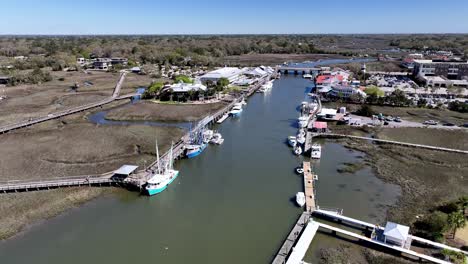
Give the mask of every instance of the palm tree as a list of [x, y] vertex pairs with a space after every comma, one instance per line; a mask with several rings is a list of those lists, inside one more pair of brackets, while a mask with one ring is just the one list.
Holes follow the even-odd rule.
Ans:
[[459, 211], [455, 212], [454, 212], [448, 215], [448, 219], [447, 219], [449, 227], [453, 229], [453, 238], [455, 238], [456, 233], [457, 229], [465, 227], [466, 223], [466, 220], [463, 214]]

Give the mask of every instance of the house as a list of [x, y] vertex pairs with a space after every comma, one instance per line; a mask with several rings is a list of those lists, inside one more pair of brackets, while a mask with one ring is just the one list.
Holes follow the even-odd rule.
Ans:
[[426, 76], [441, 76], [451, 80], [460, 80], [468, 78], [468, 61], [448, 60], [414, 60], [414, 64], [413, 75], [421, 79]]
[[128, 63], [128, 59], [126, 58], [111, 58], [110, 61], [112, 66], [119, 65], [126, 66]]
[[321, 112], [318, 113], [317, 116], [318, 119], [329, 120], [334, 120], [336, 119], [337, 111], [336, 109], [322, 108]]
[[405, 247], [406, 244], [408, 240], [409, 234], [409, 227], [407, 226], [401, 225], [391, 222], [387, 222], [387, 223], [384, 230], [384, 242], [388, 244], [393, 244], [398, 246]]
[[243, 74], [244, 70], [238, 68], [232, 67], [225, 67], [207, 73], [201, 76], [200, 79], [202, 83], [206, 83], [208, 81], [212, 81], [213, 83], [217, 83], [219, 79], [224, 78], [228, 79], [231, 84], [233, 82], [240, 78], [241, 75]]
[[181, 81], [181, 82], [171, 85], [170, 88], [171, 89], [173, 93], [187, 93], [191, 91], [206, 91], [207, 89], [208, 88], [204, 85], [200, 83], [196, 83], [192, 84], [190, 83], [185, 83]]
[[97, 58], [93, 63], [93, 68], [97, 70], [107, 70], [112, 66], [111, 59], [107, 58]]
[[366, 97], [366, 93], [365, 93], [361, 90], [352, 86], [346, 85], [332, 85], [328, 95], [335, 97], [344, 98], [348, 98], [352, 96], [353, 95], [359, 95], [363, 97], [364, 98]]

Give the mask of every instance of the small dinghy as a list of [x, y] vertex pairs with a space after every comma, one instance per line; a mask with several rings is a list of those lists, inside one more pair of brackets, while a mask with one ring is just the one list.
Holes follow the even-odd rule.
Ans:
[[297, 167], [295, 170], [297, 174], [301, 174], [300, 175], [304, 173], [304, 171], [303, 167]]

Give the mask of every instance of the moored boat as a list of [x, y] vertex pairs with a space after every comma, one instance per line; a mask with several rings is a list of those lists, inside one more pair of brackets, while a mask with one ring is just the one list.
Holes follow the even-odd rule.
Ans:
[[173, 169], [173, 144], [171, 147], [169, 157], [169, 162], [167, 167], [163, 170], [161, 166], [159, 155], [159, 151], [157, 145], [157, 141], [156, 143], [157, 164], [158, 166], [157, 171], [147, 182], [145, 189], [150, 196], [157, 194], [165, 190], [169, 184], [170, 184], [176, 179], [179, 174], [179, 171]]
[[193, 158], [201, 154], [206, 147], [208, 145], [205, 143], [201, 143], [203, 144], [198, 144], [188, 145], [185, 147], [186, 151], [186, 157], [189, 158]]
[[297, 174], [303, 174], [304, 172], [304, 171], [303, 167], [300, 166], [295, 169], [295, 170]]
[[221, 137], [223, 136], [219, 133], [214, 133], [212, 139], [211, 138], [210, 143], [220, 145], [224, 142], [224, 138]]
[[242, 108], [242, 104], [235, 104], [229, 113], [230, 115], [236, 117], [241, 115], [239, 114], [241, 114], [243, 110]]
[[309, 117], [307, 116], [300, 116], [298, 119], [298, 124], [300, 128], [304, 128], [307, 127], [309, 119]]
[[302, 148], [300, 146], [296, 146], [294, 150], [294, 154], [299, 155], [303, 154], [302, 153]]
[[297, 141], [295, 136], [289, 136], [288, 138], [288, 142], [289, 146], [293, 147], [294, 149], [295, 145], [296, 147]]
[[301, 207], [303, 207], [305, 205], [306, 201], [304, 192], [298, 192], [296, 195], [296, 203]]
[[205, 144], [209, 142], [213, 138], [214, 132], [213, 130], [204, 130], [202, 135], [203, 137], [203, 143], [205, 143]]
[[311, 158], [318, 159], [322, 158], [321, 157], [321, 146], [317, 144], [313, 144], [311, 147]]

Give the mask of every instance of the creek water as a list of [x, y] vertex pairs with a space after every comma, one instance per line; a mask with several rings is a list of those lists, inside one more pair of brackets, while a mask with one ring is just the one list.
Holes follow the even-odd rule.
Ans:
[[[151, 197], [124, 191], [118, 195], [100, 198], [29, 229], [16, 237], [0, 243], [0, 263], [33, 263], [37, 264], [80, 263], [184, 263], [269, 263], [303, 210], [294, 203], [295, 194], [303, 189], [303, 179], [294, 173], [294, 169], [302, 162], [303, 158], [294, 156], [286, 144], [286, 137], [296, 133], [297, 107], [304, 99], [312, 83], [299, 77], [284, 76], [274, 82], [273, 90], [265, 94], [256, 94], [250, 98], [240, 118], [230, 118], [214, 128], [223, 134], [225, 141], [222, 146], [210, 146], [199, 156], [193, 159], [178, 161], [175, 165], [181, 175], [161, 194]], [[385, 206], [394, 203], [399, 193], [397, 186], [381, 183], [368, 167], [351, 174], [339, 174], [336, 169], [342, 162], [355, 162], [361, 159], [362, 153], [351, 151], [338, 144], [324, 141], [321, 160], [312, 164], [319, 177], [317, 188], [318, 203], [327, 206], [343, 208], [346, 215], [358, 217], [363, 220], [383, 219]], [[315, 259], [321, 239], [329, 239], [319, 234], [314, 241], [308, 259]]]

